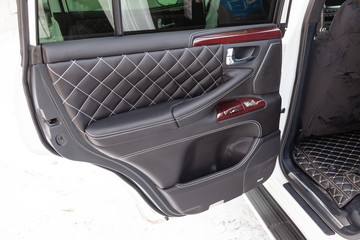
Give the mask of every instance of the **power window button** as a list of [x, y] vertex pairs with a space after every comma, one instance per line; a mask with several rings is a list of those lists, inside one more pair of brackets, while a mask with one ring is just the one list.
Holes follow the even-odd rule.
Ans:
[[230, 110], [230, 114], [233, 114], [240, 111], [239, 110], [238, 108], [234, 108]]
[[248, 100], [250, 101], [246, 101], [242, 103], [247, 107], [251, 107], [257, 105], [257, 104], [258, 103], [253, 100]]

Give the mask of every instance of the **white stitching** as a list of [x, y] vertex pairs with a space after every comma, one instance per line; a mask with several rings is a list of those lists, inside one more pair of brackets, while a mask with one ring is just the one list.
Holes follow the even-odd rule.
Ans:
[[210, 175], [211, 176], [206, 176], [202, 178], [195, 180], [192, 181], [188, 183], [176, 184], [175, 186], [179, 188], [185, 188], [193, 186], [213, 179], [224, 175], [234, 171], [238, 169], [244, 165], [248, 161], [260, 142], [260, 138], [262, 135], [262, 129], [260, 124], [256, 121], [248, 121], [252, 123], [253, 123], [258, 127], [259, 133], [257, 137], [254, 141], [251, 148], [246, 156], [242, 159], [240, 163], [229, 169], [224, 170]]
[[64, 72], [61, 76], [56, 73], [50, 68], [49, 68], [52, 72], [58, 76], [60, 77], [52, 84], [55, 85], [62, 79], [64, 79], [63, 76], [71, 69], [74, 64], [74, 60], [73, 62], [72, 60], [70, 65]]
[[234, 90], [234, 88], [240, 85], [241, 85], [248, 80], [253, 76], [253, 72], [252, 72], [242, 80], [240, 82], [230, 89], [223, 93], [219, 96], [201, 107], [191, 112], [185, 114], [176, 118], [176, 121], [180, 121], [189, 117], [205, 109], [223, 97], [230, 92]]
[[[160, 65], [160, 63], [165, 57], [167, 53], [168, 55], [168, 51], [167, 49], [166, 53], [158, 63], [149, 53], [149, 57], [153, 59], [162, 70], [177, 84], [181, 90], [183, 90], [186, 94], [185, 99], [187, 95], [188, 96], [191, 98], [191, 97], [187, 91], [183, 88], [181, 84], [180, 84], [174, 79], [178, 76], [178, 74], [175, 78], [171, 76], [169, 72], [176, 66], [176, 64], [172, 65], [174, 66], [172, 67], [167, 71]], [[173, 82], [170, 81], [164, 88], [164, 89], [171, 83]], [[176, 91], [170, 96], [173, 97], [173, 95], [178, 91]]]
[[[91, 121], [96, 121], [96, 119], [95, 119], [79, 109], [67, 102], [65, 102], [66, 104], [67, 105], [77, 111], [76, 117], [80, 113], [84, 115], [89, 118], [90, 118]], [[75, 116], [72, 120], [73, 121], [75, 120]]]
[[[173, 99], [174, 94], [185, 94], [182, 98], [191, 97], [190, 93], [196, 88], [192, 87], [191, 91], [186, 91], [183, 86], [190, 80], [191, 80], [201, 89], [204, 94], [211, 90], [214, 85], [219, 85], [214, 78], [213, 72], [222, 68], [221, 63], [216, 55], [221, 53], [221, 46], [216, 49], [215, 53], [206, 46], [200, 52], [202, 53], [207, 50], [221, 64], [209, 73], [209, 71], [204, 64], [194, 54], [191, 49], [186, 48], [178, 59], [168, 50], [164, 51], [164, 54], [161, 59], [160, 62], [155, 60], [149, 53], [145, 53], [140, 62], [143, 62], [147, 55], [157, 66], [147, 74], [146, 74], [130, 59], [126, 55], [122, 55], [122, 58], [115, 69], [103, 58], [98, 58], [98, 60], [90, 71], [85, 70], [76, 60], [71, 61], [70, 65], [61, 75], [55, 72], [49, 64], [47, 64], [48, 68], [54, 75], [58, 77], [53, 84], [55, 86], [62, 80], [73, 87], [71, 93], [66, 96], [60, 95], [63, 100], [63, 104], [67, 104], [77, 112], [70, 114], [75, 115], [72, 119], [74, 122], [80, 113], [89, 118], [90, 120], [87, 124], [89, 125], [91, 122], [96, 121], [96, 115], [99, 113], [100, 109], [104, 109], [110, 112], [109, 116], [115, 115], [120, 104], [124, 102], [129, 105], [130, 110], [136, 109], [136, 104], [144, 97], [150, 101], [150, 105], [156, 104], [155, 100], [158, 98], [160, 93], [162, 92], [169, 98], [168, 101]], [[206, 70], [209, 76], [215, 82], [205, 89], [204, 89], [200, 83], [205, 79], [202, 79], [198, 82], [181, 63], [181, 59], [189, 52], [201, 66]], [[169, 71], [176, 65], [172, 66], [167, 72], [160, 64], [161, 60], [167, 56], [165, 55], [172, 57], [181, 68], [191, 76], [181, 84], [175, 80], [177, 76], [172, 78]], [[124, 80], [134, 89], [139, 92], [140, 97], [135, 104], [130, 104], [126, 99], [130, 91], [127, 92], [124, 97], [118, 94], [115, 90]], [[86, 73], [85, 77], [76, 85], [63, 77], [74, 65], [78, 67]], [[159, 66], [171, 80], [166, 84], [165, 88], [162, 88], [148, 76]], [[75, 91], [76, 89], [87, 96], [87, 97], [79, 110], [67, 101]], [[92, 73], [101, 61], [111, 68], [112, 72], [109, 74], [102, 80], [97, 79]], [[89, 94], [88, 94], [77, 86], [82, 83], [87, 76], [91, 77], [100, 84]], [[131, 73], [124, 77], [116, 68], [125, 60], [125, 59], [135, 67], [131, 72]], [[95, 99], [92, 95], [95, 90], [102, 86], [109, 90], [110, 92], [102, 102]], [[83, 107], [89, 102], [89, 99], [93, 100], [99, 105], [92, 117], [82, 111]], [[117, 85], [113, 88], [108, 87], [105, 83], [112, 73], [116, 73], [122, 78]], [[113, 110], [106, 106], [105, 103], [112, 94], [119, 97], [120, 101]], [[141, 72], [145, 77], [135, 84], [133, 84], [126, 78], [131, 74], [137, 71]], [[150, 88], [147, 88], [145, 92], [140, 91], [136, 86], [146, 78], [152, 82]], [[149, 98], [146, 93], [152, 86], [157, 87], [160, 91], [155, 98]], [[174, 92], [169, 94], [164, 90], [171, 84], [175, 83], [178, 88]], [[50, 65], [56, 65], [56, 62]], [[179, 90], [184, 92], [180, 93]]]
[[[123, 56], [126, 58], [135, 66], [135, 69], [138, 69], [141, 73], [145, 75], [146, 76], [142, 79], [147, 79], [151, 81], [153, 83], [146, 89], [149, 89], [154, 85], [159, 88], [160, 91], [164, 93], [172, 100], [171, 96], [166, 93], [158, 84], [149, 77], [148, 76], [151, 72], [155, 70], [155, 68], [147, 74], [142, 71], [139, 67], [139, 66], [145, 59], [145, 57], [149, 54], [146, 52], [143, 58], [140, 62], [140, 63], [136, 65], [134, 62], [125, 55]], [[152, 104], [157, 104], [153, 101], [156, 99], [152, 99], [154, 100], [151, 100]], [[135, 106], [141, 98], [139, 98], [137, 102], [133, 105]], [[146, 96], [145, 91], [143, 94]], [[137, 83], [138, 84], [140, 81]], [[132, 110], [131, 108], [130, 110]]]
[[175, 120], [173, 119], [170, 119], [159, 122], [138, 127], [130, 128], [125, 130], [114, 132], [107, 134], [99, 136], [93, 135], [87, 132], [85, 134], [93, 138], [100, 139], [106, 138], [109, 137], [115, 137], [121, 135], [123, 135], [150, 128], [157, 127], [171, 123], [175, 123]]
[[[114, 68], [107, 62], [102, 58], [100, 59], [113, 70], [112, 73], [116, 73], [117, 74], [122, 78], [113, 89], [115, 91], [116, 88], [124, 81], [130, 85], [132, 86], [132, 88], [128, 93], [133, 89], [135, 89], [141, 93], [143, 95], [145, 95], [151, 102], [151, 99], [146, 96], [141, 90], [136, 87], [136, 83], [135, 85], [130, 82], [127, 78], [127, 77], [133, 73], [136, 69], [135, 69], [126, 76], [125, 77], [120, 73], [116, 70], [118, 66], [120, 66], [123, 61], [126, 58], [122, 58], [115, 68]], [[117, 108], [123, 101], [133, 107], [133, 104], [129, 103], [125, 98], [127, 95], [126, 93], [124, 97], [121, 97], [121, 101], [117, 104], [113, 111], [115, 112]], [[104, 99], [105, 102], [110, 95], [110, 94]], [[111, 74], [111, 73], [106, 77], [107, 79]], [[139, 82], [141, 82], [140, 80]]]
[[[180, 61], [181, 59], [184, 55], [184, 53], [178, 60], [179, 65], [190, 75], [190, 78], [194, 80], [196, 84], [197, 85], [204, 91], [205, 91], [201, 85], [199, 83], [194, 77], [187, 69], [187, 68], [184, 67], [183, 64], [182, 65]], [[169, 51], [169, 54], [175, 59], [176, 59], [174, 55]], [[185, 50], [185, 51], [189, 51], [187, 47]], [[190, 64], [189, 68], [191, 66]]]
[[[91, 99], [100, 105], [101, 105], [109, 111], [111, 112], [111, 110], [90, 95], [85, 92], [80, 88], [78, 88], [78, 86], [81, 82], [81, 81], [76, 85], [75, 85], [66, 79], [62, 77], [63, 80], [68, 84], [74, 87], [74, 88], [68, 97], [64, 100], [63, 99], [63, 104], [65, 103], [75, 109], [78, 109], [76, 108], [66, 101], [74, 91], [76, 89], [82, 93], [87, 96], [87, 98], [82, 105], [76, 114], [72, 119], [73, 122], [77, 117], [79, 113], [81, 113], [87, 116], [90, 116], [81, 111], [81, 110], [85, 103], [90, 99]], [[55, 74], [55, 75], [60, 76], [59, 74], [58, 74], [49, 67], [48, 68], [49, 70]], [[92, 120], [94, 120], [92, 116], [91, 119]]]
[[248, 121], [245, 121], [237, 123], [220, 128], [209, 131], [192, 136], [180, 139], [167, 143], [156, 146], [146, 149], [141, 150], [133, 153], [121, 156], [117, 156], [117, 158], [123, 158], [123, 159], [127, 158], [131, 158], [135, 156], [139, 155], [156, 150], [173, 145], [191, 140], [197, 138], [228, 129], [234, 127], [242, 125], [249, 123], [252, 123], [258, 126], [259, 132], [258, 137], [262, 135], [262, 132], [260, 124], [257, 121], [251, 120]]
[[[214, 82], [216, 83], [216, 81], [211, 73], [215, 71], [216, 69], [217, 71], [217, 68], [210, 73], [206, 67], [206, 65], [207, 65], [209, 61], [204, 65], [195, 55], [192, 51], [189, 51], [190, 53], [203, 68], [199, 68], [201, 69], [194, 74], [192, 75], [194, 75], [201, 70], [204, 69], [208, 74], [213, 81]], [[199, 53], [199, 57], [206, 49], [209, 53], [210, 52], [211, 55], [217, 59], [219, 64], [220, 64], [220, 68], [221, 67], [221, 63], [215, 55], [210, 49], [205, 46], [202, 50], [200, 54]], [[193, 64], [196, 62], [194, 61], [192, 64]], [[189, 68], [191, 66], [190, 64]]]
[[224, 170], [196, 180], [194, 180], [188, 183], [176, 184], [175, 186], [179, 188], [186, 188], [203, 183], [224, 175], [235, 171], [244, 165], [248, 161], [260, 142], [260, 138], [256, 138], [253, 143], [251, 148], [247, 155], [242, 159], [240, 163], [229, 169]]

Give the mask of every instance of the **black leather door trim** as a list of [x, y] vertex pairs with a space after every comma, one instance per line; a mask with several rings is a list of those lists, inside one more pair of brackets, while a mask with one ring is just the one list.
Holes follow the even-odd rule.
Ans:
[[82, 131], [89, 125], [95, 121], [121, 113], [148, 107], [159, 103], [181, 99], [194, 98], [201, 95], [207, 95], [222, 84], [222, 61], [223, 50], [222, 45], [206, 47], [208, 46], [171, 50], [167, 50], [109, 57], [102, 57], [84, 60], [74, 60], [63, 62], [47, 64], [50, 76], [55, 88], [62, 99], [64, 105], [76, 126]]
[[[268, 74], [261, 66], [279, 60], [281, 48], [269, 46], [273, 44], [281, 44], [281, 39], [235, 44], [206, 46], [199, 48], [188, 46], [189, 40], [196, 35], [230, 31], [260, 27], [259, 25], [241, 27], [150, 34], [94, 39], [45, 44], [41, 46], [45, 63], [32, 66], [31, 84], [36, 85], [40, 82], [48, 87], [47, 93], [57, 108], [51, 108], [50, 104], [45, 104], [43, 94], [34, 91], [34, 102], [41, 101], [36, 110], [43, 125], [49, 141], [60, 154], [70, 159], [94, 163], [125, 175], [131, 179], [160, 205], [168, 205], [159, 207], [165, 212], [167, 207], [182, 214], [189, 214], [203, 211], [216, 201], [221, 200], [227, 201], [260, 184], [269, 177], [274, 167], [279, 139], [278, 125], [281, 101], [278, 91], [279, 72]], [[140, 95], [145, 94], [151, 99], [143, 105], [132, 105], [126, 109], [120, 108], [97, 116], [90, 114], [97, 111], [99, 106], [92, 104], [83, 108], [90, 111], [89, 118], [77, 124], [64, 103], [72, 97], [73, 103], [81, 104], [94, 98], [100, 103], [114, 92], [106, 87], [100, 90], [109, 73], [117, 76], [105, 83], [112, 86], [118, 84], [117, 66], [125, 55], [132, 60], [121, 66], [121, 71], [137, 69], [131, 79], [134, 86], [141, 88]], [[181, 79], [196, 85], [203, 83], [206, 90], [200, 92], [187, 84], [187, 92], [194, 91], [195, 95], [164, 99], [158, 95], [157, 88], [151, 88], [152, 83], [135, 85], [139, 82], [145, 82], [144, 76], [158, 65], [157, 75], [151, 80], [167, 77], [168, 69], [161, 71], [164, 65], [172, 67], [168, 57], [160, 64], [161, 59], [168, 53], [181, 55], [185, 51], [189, 53], [184, 59], [186, 69], [176, 67], [180, 75], [190, 70], [191, 74]], [[257, 97], [265, 100], [267, 104], [265, 108], [220, 122], [216, 120], [216, 104], [220, 101], [239, 97]], [[70, 77], [78, 79], [96, 77], [81, 85], [87, 94], [69, 95], [60, 96], [58, 91], [71, 92], [77, 84], [66, 84], [57, 86], [61, 77]], [[236, 56], [240, 58], [248, 47], [255, 47], [254, 60], [244, 63], [226, 64], [225, 59], [229, 48], [233, 48]], [[127, 102], [136, 103], [139, 99], [134, 92], [129, 93], [133, 86], [124, 86], [118, 90], [133, 96]], [[58, 118], [60, 123], [57, 127], [46, 126], [46, 119]], [[59, 135], [67, 142], [62, 145], [57, 142]], [[118, 104], [119, 101], [108, 100], [105, 104]], [[170, 84], [169, 89], [175, 92], [179, 89]], [[166, 80], [162, 85], [157, 83], [152, 86], [167, 86]], [[152, 104], [151, 93], [156, 99], [156, 104]], [[126, 172], [127, 168], [133, 169], [136, 174]], [[164, 204], [157, 201], [158, 197], [164, 199]], [[73, 63], [77, 68], [66, 69]], [[156, 59], [158, 63], [150, 63], [152, 58]], [[211, 68], [203, 69], [208, 62]], [[212, 81], [201, 81], [208, 78]], [[212, 84], [217, 87], [208, 88]], [[93, 91], [98, 93], [90, 96]]]
[[247, 124], [253, 124], [257, 127], [258, 131], [257, 135], [259, 138], [262, 134], [262, 130], [260, 124], [256, 121], [244, 121], [242, 122], [241, 122], [223, 127], [206, 132], [188, 137], [167, 143], [156, 146], [129, 154], [121, 156], [120, 154], [118, 157], [120, 159], [127, 159], [140, 155], [163, 148], [178, 144], [184, 142], [188, 141], [204, 136], [208, 135], [228, 129], [238, 126], [244, 125]]
[[202, 96], [182, 103], [177, 105], [173, 109], [173, 114], [176, 121], [180, 127], [190, 124], [202, 118], [211, 112], [211, 111], [220, 100], [252, 77], [253, 69], [240, 69], [229, 72], [227, 77], [225, 78], [229, 79], [227, 82], [216, 89]]

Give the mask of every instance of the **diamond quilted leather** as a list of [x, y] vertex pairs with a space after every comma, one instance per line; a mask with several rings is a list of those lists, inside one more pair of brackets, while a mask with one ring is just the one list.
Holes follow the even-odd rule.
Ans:
[[47, 66], [55, 88], [62, 100], [67, 112], [76, 126], [82, 131], [88, 125], [97, 120], [121, 113], [176, 99], [191, 98], [204, 94], [214, 89], [222, 83], [222, 46], [206, 46], [200, 47], [135, 54], [110, 57], [101, 57], [96, 59], [78, 60], [48, 64]]
[[300, 167], [306, 173], [316, 182], [329, 193], [340, 208], [344, 206], [356, 196], [360, 193], [360, 132], [355, 132], [321, 137], [310, 137], [303, 140], [296, 146], [293, 155], [295, 161]]

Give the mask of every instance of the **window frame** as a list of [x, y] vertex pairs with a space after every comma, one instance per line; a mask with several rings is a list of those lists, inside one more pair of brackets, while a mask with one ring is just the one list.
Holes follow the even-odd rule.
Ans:
[[[111, 7], [113, 16], [114, 26], [114, 31], [112, 37], [119, 37], [129, 35], [146, 34], [150, 33], [154, 34], [158, 33], [169, 32], [183, 31], [190, 30], [195, 30], [195, 28], [189, 29], [179, 29], [159, 31], [157, 30], [145, 30], [133, 31], [125, 32], [123, 26], [123, 22], [121, 10], [121, 0], [111, 0]], [[269, 18], [268, 22], [257, 23], [251, 24], [245, 24], [224, 26], [213, 28], [206, 29], [204, 28], [198, 29], [199, 31], [204, 30], [214, 29], [228, 27], [244, 26], [248, 25], [265, 24], [273, 23], [279, 26], [281, 17], [281, 14], [285, 0], [273, 0], [275, 6], [271, 7], [270, 5]], [[35, 27], [35, 37], [36, 45], [38, 46], [43, 44], [60, 42], [69, 41], [73, 40], [69, 40], [50, 42], [40, 43], [39, 18], [39, 13], [38, 2], [43, 0], [35, 0], [33, 1], [29, 1], [34, 3], [35, 17], [34, 15]], [[110, 37], [111, 36], [99, 36], [94, 38]], [[80, 38], [75, 40], [90, 39], [88, 38]]]

